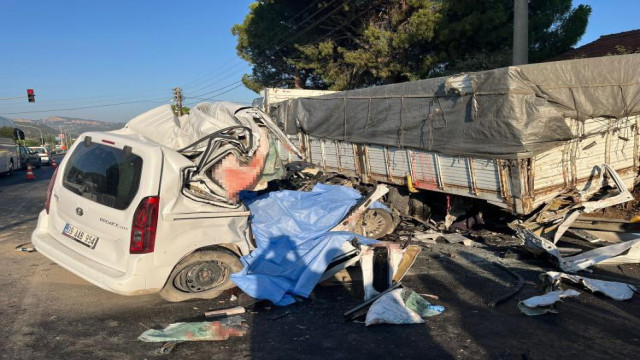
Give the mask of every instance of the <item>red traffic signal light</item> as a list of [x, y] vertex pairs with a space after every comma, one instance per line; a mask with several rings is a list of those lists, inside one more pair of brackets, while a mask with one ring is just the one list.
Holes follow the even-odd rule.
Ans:
[[32, 89], [27, 89], [28, 101], [29, 102], [35, 102], [35, 97], [34, 90]]

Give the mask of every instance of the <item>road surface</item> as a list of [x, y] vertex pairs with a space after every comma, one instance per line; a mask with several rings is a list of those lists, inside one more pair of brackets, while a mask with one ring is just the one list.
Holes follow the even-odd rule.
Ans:
[[[537, 317], [526, 317], [516, 309], [516, 298], [494, 309], [487, 306], [487, 302], [505, 292], [515, 281], [492, 263], [505, 248], [468, 248], [458, 245], [440, 244], [425, 248], [403, 283], [419, 292], [438, 295], [440, 299], [431, 301], [446, 308], [443, 314], [427, 319], [424, 325], [397, 326], [387, 325], [366, 328], [361, 322], [346, 322], [341, 314], [361, 302], [362, 290], [358, 282], [318, 286], [309, 300], [283, 308], [271, 307], [262, 303], [255, 304], [244, 294], [232, 303], [229, 292], [216, 300], [168, 304], [155, 295], [126, 297], [110, 293], [86, 282], [39, 254], [15, 251], [16, 246], [27, 243], [43, 205], [47, 184], [53, 170], [48, 165], [35, 170], [36, 180], [26, 180], [22, 170], [10, 177], [0, 176], [0, 272], [5, 275], [0, 278], [0, 359], [297, 359], [557, 359], [561, 358], [612, 359], [636, 358], [640, 352], [640, 298], [619, 302], [584, 292], [576, 299], [568, 299], [558, 306], [559, 313]], [[246, 305], [248, 311], [244, 316], [251, 328], [246, 336], [219, 342], [182, 343], [171, 354], [162, 356], [154, 353], [161, 344], [140, 342], [136, 338], [147, 328], [160, 328], [179, 321], [204, 321], [203, 311], [237, 305]], [[553, 268], [547, 262], [536, 260], [522, 261], [501, 259], [528, 280], [518, 298], [522, 299], [543, 293], [537, 286], [539, 272]], [[640, 284], [638, 265], [625, 265], [596, 270], [599, 275]]]

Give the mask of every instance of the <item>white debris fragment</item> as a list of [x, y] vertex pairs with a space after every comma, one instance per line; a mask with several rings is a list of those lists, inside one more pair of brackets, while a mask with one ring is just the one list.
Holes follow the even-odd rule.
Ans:
[[[574, 273], [587, 268], [596, 264], [617, 264], [636, 263], [640, 262], [640, 238], [594, 249], [574, 256], [566, 257], [562, 257], [558, 249], [554, 243], [537, 235], [525, 227], [521, 224], [514, 224], [513, 228], [518, 232], [518, 236], [525, 241], [524, 247], [533, 253], [539, 254], [545, 252], [554, 257], [560, 269], [569, 273]], [[627, 251], [627, 254], [621, 255]]]
[[565, 297], [572, 297], [580, 295], [580, 292], [570, 289], [563, 291], [559, 290], [550, 292], [546, 294], [529, 298], [518, 303], [518, 307], [520, 311], [529, 316], [541, 315], [548, 313], [557, 313], [557, 311], [551, 306]]
[[[563, 264], [562, 269], [568, 272], [576, 272], [587, 268], [598, 263], [605, 264], [613, 264], [636, 263], [640, 262], [640, 239], [628, 241], [591, 250], [574, 256], [562, 258]], [[628, 250], [630, 252], [625, 256], [617, 256]]]
[[366, 326], [384, 323], [393, 324], [419, 324], [425, 322], [422, 317], [406, 307], [401, 296], [402, 292], [402, 289], [395, 289], [376, 300], [372, 305], [367, 313], [365, 321]]
[[364, 300], [366, 301], [371, 299], [380, 293], [373, 288], [373, 269], [374, 253], [372, 249], [367, 248], [362, 251], [361, 259], [359, 260], [363, 276]]
[[631, 299], [634, 293], [637, 289], [632, 285], [620, 282], [598, 280], [586, 278], [581, 276], [568, 274], [559, 272], [550, 271], [541, 275], [541, 277], [546, 277], [551, 281], [552, 286], [557, 287], [563, 278], [575, 284], [580, 284], [590, 291], [593, 292], [599, 292], [615, 300], [621, 301]]

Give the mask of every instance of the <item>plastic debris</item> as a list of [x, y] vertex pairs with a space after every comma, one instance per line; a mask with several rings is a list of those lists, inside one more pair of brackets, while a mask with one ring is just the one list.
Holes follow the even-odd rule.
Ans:
[[559, 312], [552, 306], [557, 302], [566, 297], [572, 297], [580, 295], [580, 292], [570, 289], [563, 291], [560, 290], [556, 291], [552, 291], [546, 294], [529, 298], [518, 303], [518, 307], [520, 311], [529, 316], [534, 316], [549, 313], [555, 313]]
[[428, 317], [440, 314], [445, 310], [442, 306], [432, 305], [420, 295], [409, 289], [396, 289], [383, 295], [372, 304], [366, 316], [365, 322], [366, 326], [378, 324], [417, 324], [424, 323], [423, 317]]
[[37, 250], [32, 246], [26, 246], [31, 244], [30, 243], [26, 243], [24, 244], [18, 245], [15, 249], [15, 251], [24, 252], [33, 252]]
[[550, 271], [543, 274], [539, 277], [548, 279], [553, 288], [557, 288], [562, 280], [564, 279], [576, 284], [580, 284], [588, 290], [594, 293], [601, 293], [615, 300], [621, 301], [631, 299], [634, 293], [637, 289], [632, 285], [624, 283], [611, 281], [606, 281], [586, 278], [581, 276], [568, 274], [559, 272]]
[[161, 347], [157, 349], [155, 353], [158, 355], [167, 355], [171, 353], [174, 349], [180, 342], [174, 341], [170, 341], [165, 343], [161, 346]]
[[448, 243], [453, 244], [460, 243], [464, 243], [466, 239], [467, 240], [471, 240], [466, 237], [458, 233], [444, 233], [440, 236]]
[[208, 318], [213, 317], [225, 316], [238, 315], [244, 313], [246, 311], [244, 307], [240, 306], [229, 308], [209, 311], [204, 313], [204, 316]]
[[230, 337], [235, 336], [243, 336], [246, 334], [248, 327], [240, 316], [234, 316], [217, 321], [195, 322], [183, 322], [171, 324], [164, 329], [159, 330], [155, 329], [151, 329], [147, 330], [138, 337], [139, 340], [147, 342], [167, 342], [190, 341], [215, 341], [226, 340]]

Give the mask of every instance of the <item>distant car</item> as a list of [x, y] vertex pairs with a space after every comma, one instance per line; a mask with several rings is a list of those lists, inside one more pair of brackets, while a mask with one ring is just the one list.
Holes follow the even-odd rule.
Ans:
[[50, 165], [51, 163], [52, 154], [50, 152], [47, 148], [43, 146], [38, 146], [40, 147], [29, 147], [29, 149], [35, 151], [41, 159], [41, 163]]
[[19, 152], [21, 168], [26, 168], [28, 163], [40, 169], [42, 161], [38, 153], [24, 146], [19, 146]]

